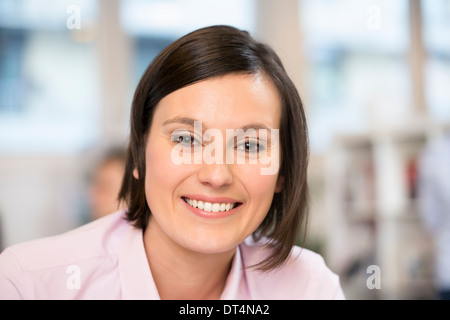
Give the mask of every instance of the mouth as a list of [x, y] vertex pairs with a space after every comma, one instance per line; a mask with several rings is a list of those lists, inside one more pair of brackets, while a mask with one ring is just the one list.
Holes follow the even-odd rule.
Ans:
[[199, 209], [204, 211], [207, 212], [217, 213], [222, 212], [227, 212], [234, 209], [238, 207], [243, 204], [240, 202], [212, 202], [193, 199], [186, 197], [182, 197], [185, 203], [189, 205], [190, 207]]

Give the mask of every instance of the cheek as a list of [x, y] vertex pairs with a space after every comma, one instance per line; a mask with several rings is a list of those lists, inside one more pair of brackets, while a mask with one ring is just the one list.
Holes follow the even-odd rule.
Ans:
[[180, 173], [182, 173], [179, 166], [176, 165], [171, 161], [170, 152], [166, 146], [149, 142], [146, 152], [146, 167], [145, 188], [145, 192], [150, 209], [158, 202], [158, 199], [166, 198], [171, 196], [180, 178]]
[[277, 180], [277, 175], [262, 175], [259, 167], [257, 166], [253, 167], [243, 167], [240, 171], [240, 178], [245, 187], [252, 202], [253, 203], [261, 207], [262, 206], [267, 211], [270, 206], [275, 191]]
[[158, 175], [164, 176], [164, 172], [167, 170], [173, 169], [174, 164], [170, 161], [170, 154], [171, 153], [167, 154], [164, 149], [158, 148], [158, 146], [148, 146], [146, 154], [146, 175]]

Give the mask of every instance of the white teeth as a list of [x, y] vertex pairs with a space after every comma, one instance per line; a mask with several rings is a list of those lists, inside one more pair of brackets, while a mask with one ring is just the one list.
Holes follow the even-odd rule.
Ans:
[[214, 203], [212, 206], [212, 212], [219, 212], [221, 204], [219, 203]]
[[215, 203], [205, 202], [198, 200], [186, 198], [184, 198], [185, 202], [187, 203], [191, 206], [195, 208], [198, 208], [205, 211], [210, 212], [219, 212], [228, 211], [234, 208], [235, 207], [234, 203]]

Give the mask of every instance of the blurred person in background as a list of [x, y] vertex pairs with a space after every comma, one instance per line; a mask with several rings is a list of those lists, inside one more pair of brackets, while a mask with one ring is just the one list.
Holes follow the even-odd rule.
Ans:
[[98, 219], [123, 208], [118, 201], [118, 196], [120, 189], [125, 168], [126, 156], [126, 151], [124, 148], [116, 147], [111, 148], [104, 154], [95, 168], [92, 178], [89, 192], [90, 214], [90, 219]]
[[448, 133], [429, 140], [420, 158], [418, 170], [418, 192], [420, 209], [423, 220], [434, 246], [434, 284], [438, 299], [450, 300], [450, 133]]

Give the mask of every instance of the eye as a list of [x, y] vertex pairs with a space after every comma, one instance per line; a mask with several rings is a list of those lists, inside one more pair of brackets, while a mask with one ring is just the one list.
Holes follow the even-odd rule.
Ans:
[[254, 139], [248, 139], [239, 144], [238, 142], [237, 149], [237, 150], [244, 151], [248, 153], [256, 153], [260, 151], [265, 150], [265, 145], [260, 143], [259, 142], [258, 140]]
[[193, 133], [186, 131], [175, 131], [171, 136], [171, 141], [173, 141], [178, 143], [184, 146], [192, 146], [200, 143], [198, 139], [196, 139]]
[[247, 141], [244, 143], [244, 147], [245, 151], [250, 152], [255, 152], [259, 151], [259, 144], [257, 142], [253, 141]]

